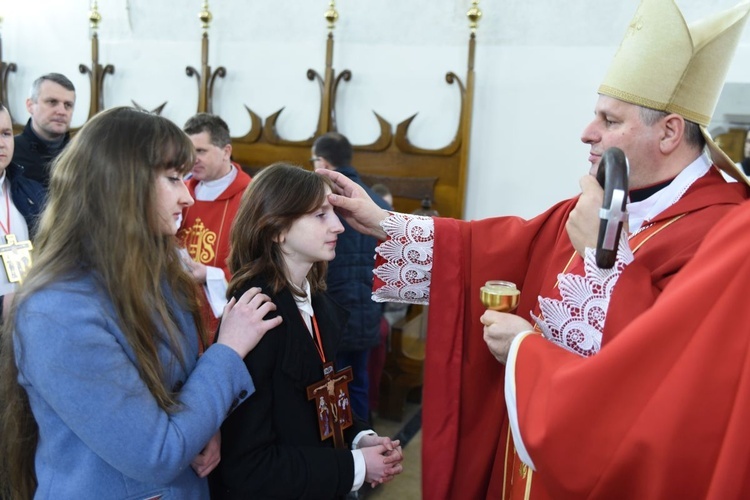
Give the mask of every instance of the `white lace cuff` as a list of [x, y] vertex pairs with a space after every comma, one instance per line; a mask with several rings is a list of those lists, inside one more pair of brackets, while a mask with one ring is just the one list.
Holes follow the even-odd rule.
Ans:
[[599, 351], [609, 303], [615, 285], [624, 268], [633, 261], [634, 257], [628, 243], [627, 234], [623, 232], [618, 249], [615, 265], [610, 269], [601, 269], [596, 265], [595, 250], [586, 247], [584, 263], [585, 276], [573, 274], [562, 274], [558, 276], [561, 300], [538, 297], [542, 318], [532, 316], [546, 338], [566, 349], [582, 356], [591, 356]]
[[376, 251], [386, 262], [373, 270], [374, 274], [385, 284], [373, 292], [373, 300], [377, 302], [397, 302], [428, 305], [434, 242], [434, 223], [433, 218], [394, 212], [390, 212], [380, 225], [389, 237], [377, 247]]

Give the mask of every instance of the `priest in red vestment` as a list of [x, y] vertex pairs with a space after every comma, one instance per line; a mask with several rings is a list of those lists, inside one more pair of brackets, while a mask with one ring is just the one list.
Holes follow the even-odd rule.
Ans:
[[[696, 253], [659, 296], [652, 307], [607, 342], [595, 357], [582, 357], [550, 342], [532, 330], [516, 335], [518, 331], [532, 327], [513, 315], [503, 315], [503, 320], [491, 322], [490, 345], [502, 361], [508, 355], [505, 389], [514, 429], [514, 439], [526, 463], [539, 474], [535, 482], [543, 485], [552, 498], [661, 499], [750, 499], [750, 334], [750, 308], [746, 306], [750, 276], [750, 239], [741, 236], [750, 232], [750, 203], [745, 203], [722, 219], [703, 241]], [[586, 280], [597, 280], [587, 271]]]
[[[358, 189], [334, 173], [325, 173], [339, 186], [331, 201], [355, 228], [384, 240], [378, 250], [374, 299], [429, 304], [423, 399], [423, 497], [428, 498], [545, 498], [544, 481], [531, 481], [535, 475], [516, 457], [508, 425], [503, 387], [504, 369], [486, 348], [480, 316], [486, 311], [479, 299], [479, 288], [489, 280], [512, 280], [522, 292], [516, 315], [528, 321], [538, 317], [546, 341], [580, 354], [593, 355], [637, 315], [648, 309], [678, 271], [693, 256], [704, 235], [724, 215], [747, 198], [747, 179], [712, 140], [706, 131], [749, 9], [746, 3], [688, 27], [673, 0], [643, 0], [600, 89], [593, 120], [583, 131], [582, 141], [590, 145], [591, 174], [595, 173], [603, 151], [615, 145], [624, 151], [630, 161], [629, 244], [632, 259], [618, 264], [616, 286], [606, 298], [594, 297], [595, 289], [574, 295], [580, 309], [591, 313], [580, 321], [562, 323], [558, 317], [544, 315], [538, 298], [561, 299], [557, 281], [561, 272], [580, 276], [585, 268], [579, 252], [596, 240], [601, 193], [592, 175], [582, 178], [582, 196], [559, 203], [532, 220], [504, 217], [469, 222], [439, 218], [424, 218], [382, 211], [368, 202]], [[741, 182], [725, 182], [720, 169]]]
[[211, 334], [215, 333], [226, 301], [227, 281], [231, 278], [227, 263], [230, 230], [239, 206], [242, 195], [251, 181], [250, 176], [242, 170], [241, 166], [231, 161], [232, 145], [228, 126], [220, 117], [206, 113], [198, 113], [189, 119], [184, 127], [196, 150], [196, 162], [186, 183], [195, 203], [184, 210], [178, 235], [187, 253], [183, 258], [195, 279], [203, 288], [205, 300], [203, 314]]

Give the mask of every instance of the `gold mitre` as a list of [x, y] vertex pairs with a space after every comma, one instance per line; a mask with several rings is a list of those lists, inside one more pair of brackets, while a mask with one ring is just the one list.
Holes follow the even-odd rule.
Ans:
[[749, 180], [735, 164], [715, 143], [706, 129], [714, 112], [731, 61], [750, 10], [750, 1], [745, 1], [725, 11], [688, 25], [674, 0], [642, 0], [638, 9], [599, 89], [599, 93], [627, 102], [661, 111], [677, 114], [700, 125], [713, 161], [720, 168], [736, 179], [750, 184]]

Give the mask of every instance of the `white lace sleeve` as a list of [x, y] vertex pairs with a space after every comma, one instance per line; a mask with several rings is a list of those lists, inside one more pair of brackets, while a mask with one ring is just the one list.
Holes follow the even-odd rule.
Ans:
[[622, 234], [615, 264], [611, 269], [601, 269], [596, 265], [595, 249], [586, 248], [584, 262], [585, 276], [573, 274], [562, 274], [558, 276], [561, 300], [539, 297], [541, 319], [531, 314], [546, 338], [566, 349], [582, 356], [591, 356], [599, 351], [609, 303], [615, 285], [624, 268], [633, 261], [634, 256], [628, 244], [627, 235]]
[[389, 238], [377, 247], [376, 251], [386, 262], [373, 270], [374, 274], [385, 284], [373, 292], [373, 300], [377, 302], [397, 302], [428, 305], [434, 241], [434, 223], [432, 218], [401, 213], [389, 212], [389, 216], [380, 223]]

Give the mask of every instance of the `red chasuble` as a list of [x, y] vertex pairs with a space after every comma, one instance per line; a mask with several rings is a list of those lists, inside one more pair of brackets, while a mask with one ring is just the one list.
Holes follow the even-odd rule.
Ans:
[[637, 318], [591, 358], [580, 358], [533, 334], [521, 341], [515, 361], [516, 394], [521, 437], [539, 474], [535, 476], [535, 483], [542, 483], [553, 498], [660, 499], [730, 499], [750, 498], [750, 351], [748, 289], [750, 278], [750, 203], [728, 214], [707, 237], [693, 258], [665, 289], [651, 309]]
[[[216, 267], [223, 270], [227, 280], [231, 277], [228, 269], [227, 260], [229, 252], [229, 240], [231, 225], [238, 210], [242, 194], [251, 181], [250, 176], [244, 172], [238, 164], [232, 163], [238, 171], [237, 178], [213, 201], [202, 201], [196, 200], [194, 204], [184, 210], [181, 226], [178, 232], [178, 237], [183, 245], [194, 260], [208, 266]], [[203, 309], [210, 333], [214, 333], [218, 324], [218, 320], [213, 314], [206, 298]], [[192, 178], [186, 182], [191, 196], [195, 197], [195, 190], [199, 181]]]
[[[521, 300], [516, 313], [530, 321], [530, 311], [538, 313], [537, 296], [559, 297], [556, 288], [557, 276], [566, 266], [574, 251], [565, 230], [565, 223], [576, 202], [575, 198], [561, 203], [529, 221], [514, 217], [502, 217], [469, 222], [435, 218], [435, 240], [425, 363], [423, 403], [423, 496], [430, 499], [501, 498], [504, 492], [505, 452], [508, 441], [507, 420], [503, 390], [504, 369], [490, 353], [482, 337], [483, 329], [479, 319], [484, 310], [479, 298], [480, 287], [491, 278], [515, 282], [521, 291]], [[688, 214], [661, 231], [642, 245], [634, 261], [621, 276], [611, 302], [603, 339], [604, 344], [635, 316], [650, 306], [672, 277], [694, 253], [701, 239], [715, 222], [748, 196], [744, 185], [725, 182], [718, 171], [712, 168], [707, 175], [696, 181], [679, 201], [651, 221], [655, 222], [684, 213]]]

